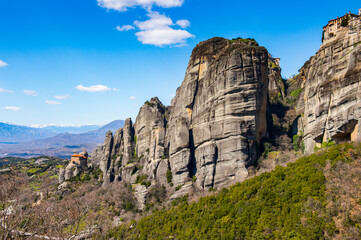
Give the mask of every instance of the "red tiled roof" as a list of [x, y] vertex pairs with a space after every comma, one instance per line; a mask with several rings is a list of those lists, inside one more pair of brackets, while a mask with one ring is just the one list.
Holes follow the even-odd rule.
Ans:
[[87, 158], [85, 156], [77, 154], [75, 154], [70, 157], [74, 157]]

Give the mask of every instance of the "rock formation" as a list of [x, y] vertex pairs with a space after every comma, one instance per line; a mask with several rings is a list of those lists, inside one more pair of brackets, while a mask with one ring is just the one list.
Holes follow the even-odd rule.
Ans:
[[281, 74], [281, 69], [279, 63], [279, 59], [274, 58], [269, 54], [268, 60], [269, 78], [268, 93], [270, 98], [275, 97], [284, 97], [285, 91], [284, 83]]
[[173, 174], [173, 185], [178, 186], [184, 184], [191, 179], [196, 179], [196, 185], [200, 188], [218, 187], [230, 182], [243, 180], [248, 174], [247, 167], [255, 163], [257, 157], [256, 150], [257, 144], [266, 133], [267, 90], [268, 86], [268, 53], [266, 49], [258, 46], [257, 42], [251, 41], [237, 40], [233, 42], [222, 38], [213, 38], [200, 44], [194, 49], [188, 65], [185, 78], [175, 97], [172, 101], [172, 106], [167, 133], [169, 148], [169, 159], [171, 170]]
[[303, 133], [303, 140], [305, 147], [305, 151], [309, 153], [313, 152], [315, 147], [320, 147], [323, 142], [333, 141], [337, 143], [345, 141], [360, 141], [361, 139], [361, 76], [361, 21], [356, 21], [353, 25], [339, 30], [336, 35], [324, 42], [314, 56], [310, 58], [300, 70], [298, 78], [303, 89], [303, 93], [300, 97], [297, 106], [297, 111], [301, 116], [298, 122], [299, 135]]
[[265, 134], [267, 129], [266, 116], [268, 92], [268, 53], [266, 49], [259, 46], [254, 40], [246, 39], [229, 40], [221, 38], [213, 38], [200, 44], [194, 49], [188, 65], [186, 75], [182, 84], [178, 89], [170, 107], [165, 107], [157, 98], [153, 98], [146, 102], [141, 108], [134, 125], [128, 118], [124, 126], [113, 135], [108, 133], [104, 144], [93, 151], [92, 162], [98, 162], [104, 174], [104, 184], [117, 180], [123, 180], [135, 183], [139, 175], [150, 181], [157, 181], [161, 184], [166, 185], [170, 184], [179, 188], [190, 183], [200, 189], [223, 186], [232, 182], [243, 180], [248, 174], [247, 167], [255, 164], [257, 157], [257, 145]]

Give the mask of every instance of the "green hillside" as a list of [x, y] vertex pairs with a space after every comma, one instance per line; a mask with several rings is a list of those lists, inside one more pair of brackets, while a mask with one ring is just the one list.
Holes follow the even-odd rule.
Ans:
[[361, 207], [360, 181], [361, 177], [361, 145], [351, 144], [344, 144], [320, 151], [310, 156], [303, 157], [285, 167], [277, 167], [273, 172], [265, 173], [241, 183], [236, 184], [229, 189], [223, 189], [216, 195], [202, 198], [197, 202], [189, 203], [185, 198], [178, 206], [165, 210], [157, 211], [139, 221], [124, 225], [109, 232], [107, 238], [114, 237], [118, 239], [329, 239], [337, 236], [346, 239], [360, 239]]

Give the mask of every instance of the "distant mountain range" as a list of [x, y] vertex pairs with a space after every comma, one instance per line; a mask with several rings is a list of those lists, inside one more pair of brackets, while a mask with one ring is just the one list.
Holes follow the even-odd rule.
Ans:
[[57, 133], [46, 129], [36, 128], [5, 123], [0, 122], [0, 142], [4, 143], [5, 142], [22, 142], [35, 140], [40, 139], [48, 138], [57, 135]]
[[[73, 152], [85, 149], [89, 152], [97, 145], [104, 142], [105, 133], [109, 131], [115, 132], [119, 128], [123, 127], [125, 121], [121, 120], [116, 120], [94, 130], [76, 134], [72, 133], [63, 132], [59, 134], [54, 131], [50, 131], [45, 128], [35, 128], [4, 123], [0, 123], [0, 157], [6, 156], [27, 157], [31, 157], [45, 155], [59, 157], [69, 157]], [[82, 131], [79, 129], [86, 129], [85, 127], [77, 129], [71, 126], [70, 131]], [[55, 129], [59, 131], [66, 128], [56, 127]]]
[[62, 125], [50, 124], [48, 125], [44, 125], [40, 126], [36, 125], [31, 126], [31, 127], [40, 129], [45, 130], [51, 131], [57, 133], [68, 133], [77, 134], [95, 130], [99, 129], [99, 128], [103, 126], [99, 125], [94, 125], [96, 124], [90, 125], [86, 125], [72, 126]]

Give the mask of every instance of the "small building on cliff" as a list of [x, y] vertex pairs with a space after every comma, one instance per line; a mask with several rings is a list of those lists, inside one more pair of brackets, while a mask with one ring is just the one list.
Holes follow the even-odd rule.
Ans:
[[73, 155], [71, 157], [70, 163], [86, 168], [87, 166], [87, 162], [88, 154], [86, 150], [81, 151], [83, 152], [77, 153], [76, 153]]
[[358, 15], [350, 12], [341, 17], [338, 17], [335, 19], [330, 20], [327, 25], [323, 27], [323, 41], [331, 38], [337, 35], [338, 32], [350, 27], [354, 26], [358, 23], [356, 22], [361, 22], [361, 9], [360, 7]]

